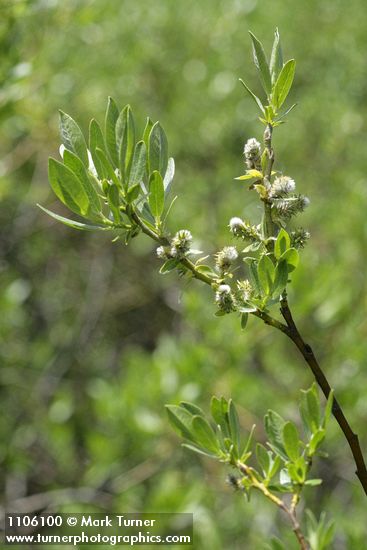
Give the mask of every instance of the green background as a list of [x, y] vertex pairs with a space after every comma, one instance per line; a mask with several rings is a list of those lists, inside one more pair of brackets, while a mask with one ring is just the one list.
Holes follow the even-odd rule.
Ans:
[[[289, 549], [296, 546], [285, 519], [257, 494], [249, 503], [227, 485], [225, 467], [184, 450], [165, 418], [164, 404], [190, 399], [208, 411], [211, 394], [235, 398], [244, 432], [255, 423], [257, 440], [264, 440], [262, 418], [269, 407], [298, 422], [297, 403], [299, 389], [309, 387], [312, 377], [290, 342], [254, 317], [241, 334], [237, 315], [215, 318], [211, 291], [199, 283], [187, 284], [173, 275], [160, 276], [152, 244], [144, 235], [127, 247], [105, 235], [79, 233], [54, 222], [34, 206], [38, 202], [66, 215], [47, 184], [47, 156], [58, 156], [58, 107], [77, 119], [85, 132], [90, 118], [103, 119], [107, 95], [112, 95], [121, 107], [130, 102], [142, 132], [146, 115], [163, 124], [176, 165], [175, 189], [178, 196], [170, 229], [189, 228], [198, 247], [210, 254], [231, 241], [227, 226], [230, 216], [259, 217], [255, 196], [233, 178], [243, 173], [242, 144], [250, 137], [262, 138], [255, 106], [237, 81], [240, 76], [260, 95], [247, 31], [251, 29], [270, 50], [274, 28], [278, 25], [286, 58], [296, 57], [297, 73], [289, 101], [299, 104], [275, 134], [276, 167], [295, 179], [299, 191], [310, 196], [311, 205], [300, 221], [313, 235], [295, 275], [290, 300], [304, 337], [312, 344], [367, 453], [367, 398], [365, 294], [366, 226], [367, 14], [363, 0], [282, 1], [230, 0], [16, 1], [0, 0], [1, 87], [0, 248], [1, 472], [5, 506], [26, 512], [41, 508], [76, 511], [87, 510], [125, 512], [193, 512], [195, 516], [195, 548], [264, 548], [271, 535], [279, 536]], [[323, 509], [336, 520], [335, 549], [362, 549], [366, 542], [365, 498], [355, 478], [351, 454], [335, 422], [331, 423], [325, 447], [330, 456], [314, 464], [314, 477], [324, 478], [322, 487], [305, 489], [306, 504], [318, 514]]]

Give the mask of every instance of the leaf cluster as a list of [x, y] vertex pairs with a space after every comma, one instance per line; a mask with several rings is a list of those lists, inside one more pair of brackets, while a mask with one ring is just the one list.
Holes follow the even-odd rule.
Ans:
[[153, 123], [148, 116], [141, 139], [137, 139], [134, 118], [129, 104], [120, 111], [113, 99], [109, 97], [105, 116], [104, 131], [95, 119], [90, 120], [89, 129], [88, 144], [79, 126], [71, 116], [60, 111], [60, 132], [62, 143], [61, 150], [62, 162], [53, 158], [49, 159], [49, 181], [56, 195], [69, 210], [88, 221], [87, 223], [65, 218], [42, 207], [52, 217], [73, 228], [84, 230], [118, 230], [118, 236], [124, 235], [126, 241], [137, 234], [140, 228], [134, 213], [137, 212], [147, 228], [159, 233], [162, 229], [166, 200], [174, 175], [174, 159], [168, 157], [168, 148], [166, 135], [159, 122]]
[[290, 59], [284, 63], [279, 33], [276, 29], [269, 63], [262, 44], [251, 31], [250, 35], [252, 42], [254, 63], [258, 71], [261, 83], [266, 96], [265, 104], [246, 84], [241, 78], [241, 82], [250, 96], [255, 102], [261, 113], [260, 121], [266, 125], [270, 123], [274, 127], [284, 122], [284, 117], [297, 105], [293, 104], [287, 111], [279, 112], [284, 103], [290, 91], [294, 78], [296, 63], [294, 59]]
[[211, 419], [207, 418], [202, 410], [192, 403], [182, 402], [178, 405], [166, 405], [169, 421], [185, 440], [184, 446], [198, 453], [231, 465], [237, 469], [240, 474], [238, 485], [249, 495], [251, 488], [258, 488], [259, 484], [268, 490], [283, 493], [299, 494], [304, 486], [315, 486], [320, 484], [322, 480], [309, 477], [313, 456], [325, 456], [319, 449], [324, 440], [328, 421], [330, 417], [333, 397], [331, 392], [323, 414], [316, 385], [314, 384], [307, 390], [301, 392], [300, 411], [305, 431], [305, 437], [301, 437], [297, 426], [291, 421], [286, 421], [275, 411], [269, 410], [263, 419], [268, 440], [265, 444], [259, 443], [253, 446], [253, 430], [243, 438], [237, 411], [232, 399], [213, 397], [211, 401]]

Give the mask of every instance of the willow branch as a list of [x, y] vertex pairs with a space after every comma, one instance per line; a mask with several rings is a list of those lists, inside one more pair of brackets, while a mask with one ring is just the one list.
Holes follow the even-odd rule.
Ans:
[[[148, 236], [161, 245], [165, 246], [169, 246], [170, 242], [168, 238], [160, 235], [148, 227], [135, 211], [131, 209], [131, 210], [128, 214], [131, 220], [137, 225], [141, 228], [142, 232]], [[194, 263], [186, 257], [182, 257], [180, 260], [180, 264], [190, 271], [191, 271], [193, 277], [211, 286], [212, 284], [216, 282], [214, 279], [198, 271]]]
[[[286, 322], [286, 326], [273, 319], [261, 312], [254, 313], [259, 317], [267, 324], [273, 326], [285, 334], [292, 340], [299, 350], [310, 368], [318, 384], [327, 399], [331, 391], [330, 385], [316, 358], [310, 345], [305, 343], [297, 328], [293, 319], [291, 311], [288, 304], [286, 292], [282, 295], [280, 312]], [[367, 496], [367, 471], [359, 441], [358, 435], [354, 433], [348, 422], [340, 405], [334, 396], [333, 401], [332, 412], [342, 430], [345, 437], [352, 452], [356, 467], [356, 474]], [[268, 158], [268, 162], [264, 174], [264, 180], [265, 186], [270, 185], [271, 173], [274, 161], [274, 151], [272, 145], [272, 125], [268, 124], [264, 133], [264, 143]], [[264, 199], [264, 234], [265, 238], [276, 237], [277, 229], [272, 219], [271, 212], [271, 205]]]
[[[282, 330], [296, 345], [312, 372], [325, 397], [328, 398], [331, 391], [331, 387], [310, 345], [305, 342], [298, 330], [293, 318], [287, 299], [286, 294], [283, 295], [280, 311], [287, 324], [288, 330], [286, 331]], [[340, 427], [347, 441], [353, 455], [356, 466], [356, 474], [367, 496], [367, 471], [359, 441], [358, 435], [354, 433], [339, 403], [334, 396], [333, 401], [332, 412]]]
[[300, 525], [296, 516], [295, 510], [297, 502], [292, 502], [292, 505], [289, 509], [286, 504], [269, 490], [262, 482], [258, 480], [252, 468], [244, 463], [237, 462], [236, 466], [246, 477], [250, 478], [252, 486], [258, 490], [269, 500], [278, 506], [288, 517], [292, 525], [293, 531], [302, 550], [308, 550], [309, 547], [301, 530]]

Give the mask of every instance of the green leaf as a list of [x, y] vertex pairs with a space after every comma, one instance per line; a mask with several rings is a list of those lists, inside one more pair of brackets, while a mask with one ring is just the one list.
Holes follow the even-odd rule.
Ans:
[[294, 462], [298, 459], [299, 455], [299, 435], [296, 426], [291, 422], [286, 422], [283, 427], [283, 442], [285, 450], [290, 460]]
[[296, 103], [292, 105], [282, 113], [276, 118], [276, 121], [280, 121], [294, 109], [297, 105], [297, 103]]
[[192, 423], [192, 430], [195, 438], [195, 442], [201, 446], [205, 449], [211, 452], [216, 454], [220, 452], [220, 447], [214, 432], [208, 422], [201, 415], [193, 416]]
[[280, 456], [276, 455], [270, 468], [268, 475], [268, 479], [270, 480], [275, 476], [282, 464], [282, 460], [281, 460]]
[[258, 276], [262, 289], [264, 295], [270, 295], [272, 290], [275, 276], [275, 269], [274, 265], [270, 259], [267, 255], [263, 255], [260, 259], [258, 265]]
[[86, 224], [69, 219], [59, 215], [53, 212], [38, 204], [37, 205], [38, 207], [50, 216], [56, 220], [72, 228], [80, 230], [88, 231], [92, 231], [96, 230], [103, 231], [109, 230], [112, 228], [106, 226], [94, 225]]
[[136, 183], [129, 188], [126, 194], [126, 199], [129, 204], [133, 203], [138, 197], [141, 191], [141, 187], [140, 184]]
[[81, 183], [88, 198], [89, 202], [88, 215], [96, 217], [97, 219], [101, 217], [101, 212], [102, 206], [97, 192], [90, 178], [92, 178], [87, 171], [82, 161], [72, 152], [66, 149], [63, 156], [64, 164], [77, 176]]
[[174, 160], [171, 156], [168, 160], [168, 162], [166, 172], [164, 176], [163, 185], [164, 185], [165, 195], [169, 194], [170, 188], [174, 177], [175, 169], [175, 165]]
[[211, 400], [211, 414], [217, 425], [219, 425], [224, 433], [225, 437], [229, 435], [228, 431], [228, 427], [225, 415], [228, 408], [226, 402], [224, 398], [220, 399], [214, 396], [213, 396]]
[[259, 279], [258, 275], [257, 266], [258, 262], [254, 259], [248, 261], [249, 269], [249, 277], [251, 284], [254, 288], [256, 292], [260, 294], [262, 290]]
[[323, 528], [322, 540], [323, 546], [324, 549], [328, 548], [331, 543], [334, 536], [334, 532], [335, 526], [334, 520], [330, 520]]
[[128, 180], [135, 143], [135, 128], [134, 121], [130, 106], [126, 105], [120, 113], [115, 126], [116, 139], [117, 153], [118, 151], [119, 166], [122, 179], [126, 184]]
[[[247, 325], [249, 313], [247, 312], [243, 312], [241, 315], [241, 330], [245, 330], [245, 329]], [[257, 310], [254, 308], [252, 308], [252, 311]]]
[[306, 393], [307, 403], [309, 416], [311, 420], [312, 427], [312, 431], [315, 432], [321, 425], [321, 410], [318, 392], [317, 389], [315, 382], [310, 389]]
[[83, 135], [79, 127], [75, 121], [67, 114], [60, 110], [59, 112], [60, 118], [60, 129], [61, 139], [66, 149], [76, 154], [88, 169], [89, 163], [86, 143]]
[[89, 149], [92, 157], [93, 163], [97, 172], [98, 176], [101, 180], [107, 176], [102, 164], [96, 153], [96, 149], [98, 148], [105, 152], [105, 146], [102, 131], [98, 123], [95, 119], [92, 119], [89, 126]]
[[263, 105], [261, 101], [250, 89], [242, 79], [239, 79], [242, 84], [245, 88], [249, 95], [250, 95], [257, 105], [262, 113], [265, 114], [265, 110]]
[[263, 472], [264, 477], [268, 477], [268, 473], [271, 465], [271, 459], [269, 454], [265, 447], [261, 444], [257, 442], [256, 449], [256, 457], [259, 464]]
[[231, 398], [228, 403], [228, 417], [230, 430], [231, 434], [231, 438], [235, 448], [237, 456], [239, 454], [240, 442], [240, 427], [238, 415], [237, 410]]
[[144, 201], [141, 211], [143, 218], [144, 222], [146, 223], [148, 227], [154, 231], [156, 229], [155, 225], [155, 221], [149, 209], [148, 203]]
[[143, 134], [143, 140], [145, 143], [147, 151], [149, 147], [149, 137], [153, 124], [152, 120], [148, 117], [147, 116], [146, 125]]
[[305, 485], [312, 486], [318, 486], [322, 484], [322, 479], [315, 478], [313, 479], [309, 479], [305, 481]]
[[287, 97], [293, 82], [295, 71], [296, 61], [293, 59], [287, 62], [282, 69], [278, 77], [274, 86], [272, 97], [275, 109], [278, 110], [282, 106], [284, 102]]
[[117, 106], [113, 99], [109, 96], [107, 107], [105, 119], [105, 137], [106, 147], [114, 168], [119, 168], [119, 160], [117, 147], [116, 140], [116, 135], [115, 131], [116, 125], [119, 115], [119, 111]]
[[244, 462], [246, 461], [249, 456], [251, 456], [252, 452], [249, 450], [251, 447], [253, 438], [253, 434], [256, 426], [254, 424], [252, 427], [248, 438], [244, 450], [243, 448], [242, 454], [240, 460]]
[[205, 451], [199, 447], [195, 445], [186, 443], [183, 443], [182, 446], [190, 450], [202, 455], [212, 458], [216, 458], [218, 457], [218, 453], [213, 453]]
[[265, 430], [268, 436], [270, 442], [275, 452], [279, 453], [281, 457], [287, 460], [288, 458], [284, 448], [283, 439], [283, 427], [285, 423], [284, 419], [277, 413], [275, 411], [269, 410], [264, 419], [265, 423]]
[[192, 414], [184, 408], [174, 405], [165, 405], [166, 411], [169, 419], [171, 423], [179, 432], [183, 437], [191, 441], [195, 442], [195, 438], [191, 427], [192, 419]]
[[291, 246], [291, 241], [289, 235], [286, 230], [282, 228], [279, 232], [274, 246], [274, 252], [276, 259], [279, 259]]
[[163, 212], [164, 208], [164, 190], [162, 178], [159, 172], [155, 170], [150, 176], [149, 185], [149, 198], [148, 198], [150, 210], [155, 219], [159, 220]]
[[178, 266], [179, 262], [180, 261], [175, 258], [171, 258], [173, 259], [168, 259], [162, 266], [159, 271], [161, 275], [162, 274], [165, 274], [170, 272], [176, 268]]
[[254, 62], [259, 72], [261, 82], [265, 91], [268, 96], [270, 96], [272, 88], [270, 71], [268, 65], [263, 47], [260, 41], [255, 37], [253, 33], [249, 32], [252, 41]]
[[138, 184], [142, 182], [146, 172], [146, 161], [147, 163], [146, 154], [146, 146], [144, 141], [139, 141], [135, 147], [129, 179], [129, 185]]
[[116, 185], [114, 184], [110, 184], [107, 189], [107, 197], [108, 201], [115, 223], [120, 223], [121, 219], [120, 208], [119, 191]]
[[286, 487], [291, 485], [291, 479], [289, 473], [286, 469], [282, 469], [280, 472], [279, 479], [281, 485]]
[[164, 175], [166, 171], [168, 162], [168, 148], [167, 139], [164, 131], [159, 122], [156, 122], [153, 126], [150, 132], [149, 137], [148, 158], [148, 162], [149, 174], [151, 174], [155, 171], [157, 171], [161, 174]]
[[274, 282], [273, 295], [276, 296], [284, 290], [287, 284], [288, 278], [288, 266], [286, 261], [282, 261], [277, 263], [277, 265], [275, 269], [275, 277]]
[[308, 538], [310, 541], [312, 549], [319, 550], [325, 550], [330, 547], [334, 533], [334, 529], [335, 525], [333, 520], [326, 522], [326, 516], [325, 512], [321, 512], [318, 522], [311, 510], [306, 510], [307, 517], [307, 524]]
[[308, 435], [312, 433], [311, 420], [311, 419], [309, 415], [308, 408], [307, 391], [301, 389], [301, 393], [299, 405], [300, 414], [302, 419], [305, 430], [306, 431]]
[[272, 50], [269, 67], [271, 75], [272, 83], [276, 81], [281, 70], [283, 66], [283, 59], [279, 33], [277, 28], [275, 32], [273, 45]]
[[233, 179], [237, 180], [241, 180], [239, 181], [245, 180], [249, 180], [254, 178], [263, 179], [263, 174], [259, 170], [251, 169], [252, 170], [247, 170], [245, 175], [242, 175]]
[[100, 161], [103, 166], [104, 171], [106, 172], [107, 178], [113, 182], [116, 186], [120, 188], [121, 184], [118, 178], [115, 173], [113, 168], [109, 160], [106, 156], [103, 150], [96, 148], [96, 153]]
[[57, 196], [69, 209], [78, 214], [84, 216], [87, 214], [89, 206], [89, 201], [82, 184], [78, 177], [66, 166], [52, 158], [49, 158], [48, 175], [51, 186]]
[[182, 407], [189, 411], [192, 415], [198, 415], [205, 416], [203, 410], [194, 404], [193, 403], [182, 401], [184, 402], [180, 402], [180, 407]]
[[296, 467], [294, 463], [291, 462], [287, 464], [287, 469], [291, 479], [293, 483], [300, 484], [298, 483], [303, 484], [305, 480], [305, 472], [301, 469]]
[[322, 428], [314, 432], [311, 437], [309, 444], [309, 456], [313, 456], [323, 441], [324, 441], [326, 433], [325, 429]]
[[200, 265], [195, 266], [197, 272], [207, 275], [213, 278], [215, 278], [218, 276], [217, 273], [214, 272], [210, 266], [204, 264], [200, 264]]
[[288, 268], [288, 273], [290, 273], [295, 270], [298, 265], [299, 261], [299, 255], [298, 251], [294, 248], [290, 248], [279, 257], [279, 263], [284, 260], [286, 261]]

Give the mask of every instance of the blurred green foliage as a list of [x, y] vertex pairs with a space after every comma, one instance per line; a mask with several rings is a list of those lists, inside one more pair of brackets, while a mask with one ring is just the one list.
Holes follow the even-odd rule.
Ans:
[[[176, 164], [175, 230], [188, 226], [200, 246], [210, 253], [229, 242], [228, 218], [258, 214], [251, 194], [234, 177], [243, 172], [242, 147], [247, 137], [262, 137], [254, 106], [237, 80], [241, 76], [259, 94], [247, 30], [252, 29], [269, 50], [275, 25], [280, 29], [286, 56], [297, 59], [297, 73], [290, 99], [299, 103], [286, 124], [275, 131], [276, 166], [295, 179], [299, 190], [311, 197], [311, 206], [301, 220], [312, 236], [295, 276], [291, 301], [303, 333], [312, 343], [367, 453], [367, 398], [365, 293], [366, 209], [367, 192], [365, 162], [367, 103], [365, 54], [367, 13], [361, 0], [311, 0], [305, 3], [246, 0], [159, 1], [4, 0], [0, 1], [1, 80], [0, 99], [1, 145], [0, 354], [1, 370], [1, 473], [6, 507], [32, 512], [39, 509], [134, 511], [186, 511], [195, 513], [195, 548], [263, 548], [271, 533], [280, 537], [292, 549], [293, 538], [282, 518], [267, 503], [247, 502], [226, 485], [224, 468], [181, 448], [164, 415], [164, 403], [191, 400], [206, 408], [213, 393], [233, 398], [238, 405], [241, 424], [247, 430], [256, 422], [258, 439], [262, 438], [261, 418], [269, 407], [295, 418], [298, 389], [309, 385], [312, 377], [289, 342], [254, 318], [242, 334], [235, 316], [215, 318], [210, 291], [195, 283], [186, 288], [173, 275], [159, 276], [150, 240], [141, 238], [128, 249], [119, 243], [111, 245], [108, 236], [81, 234], [55, 223], [34, 206], [38, 201], [65, 215], [47, 185], [47, 156], [58, 154], [57, 109], [62, 108], [85, 126], [92, 115], [102, 120], [107, 95], [113, 95], [121, 105], [130, 102], [143, 127], [146, 113], [164, 125]], [[315, 476], [326, 480], [306, 504], [318, 515], [324, 508], [337, 522], [335, 549], [362, 549], [365, 544], [365, 498], [355, 478], [350, 452], [333, 421], [325, 447], [331, 456], [315, 465]]]

